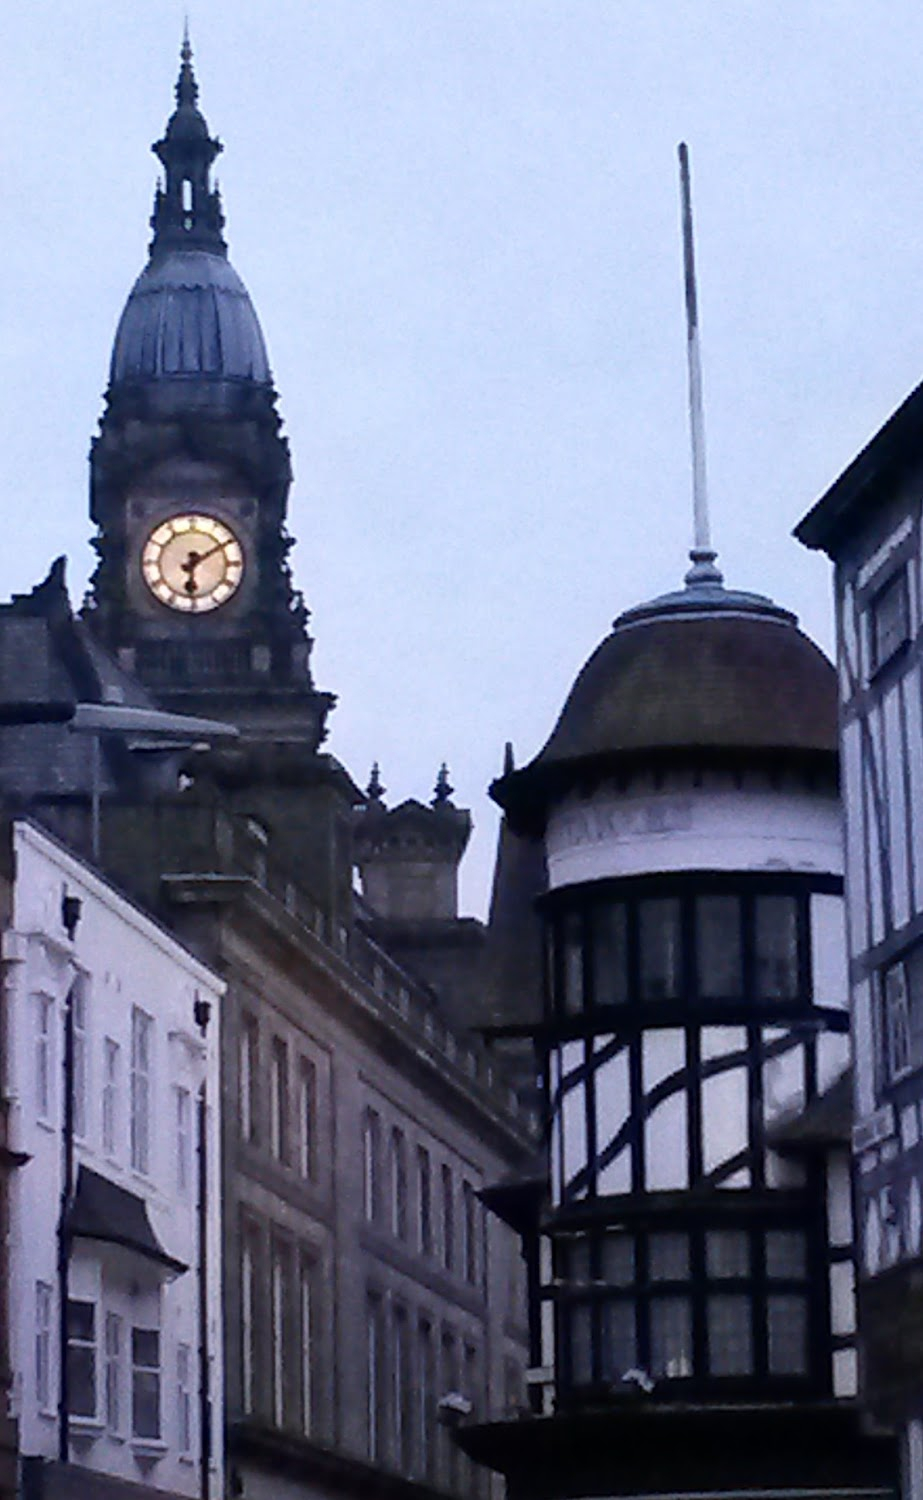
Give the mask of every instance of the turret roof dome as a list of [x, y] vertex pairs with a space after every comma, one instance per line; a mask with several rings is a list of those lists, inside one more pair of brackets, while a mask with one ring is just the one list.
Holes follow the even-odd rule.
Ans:
[[832, 772], [837, 750], [837, 693], [834, 666], [798, 627], [796, 617], [761, 595], [724, 589], [720, 582], [697, 583], [625, 612], [579, 672], [548, 742], [529, 765], [503, 775], [490, 791], [507, 813], [515, 829], [539, 828], [549, 805], [576, 785], [591, 782], [630, 763], [696, 759], [743, 762], [752, 757], [796, 759], [821, 763]]

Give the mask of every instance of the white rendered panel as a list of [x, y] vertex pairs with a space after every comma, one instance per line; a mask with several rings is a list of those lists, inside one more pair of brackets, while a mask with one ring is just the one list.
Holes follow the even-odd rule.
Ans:
[[[773, 1057], [766, 1058], [763, 1064], [763, 1100], [764, 1120], [767, 1126], [780, 1116], [796, 1112], [805, 1106], [805, 1073], [803, 1045], [794, 1040], [792, 1045]], [[777, 1041], [783, 1040], [788, 1034], [784, 1028], [766, 1028], [763, 1034], [764, 1044], [768, 1046]]]
[[921, 1212], [921, 1191], [919, 1181], [915, 1176], [911, 1181], [907, 1198], [907, 1203], [905, 1227], [905, 1249], [908, 1257], [916, 1257], [920, 1251], [921, 1233], [923, 1226], [923, 1212]]
[[866, 874], [866, 842], [867, 834], [863, 787], [863, 773], [861, 755], [861, 731], [859, 722], [855, 720], [843, 727], [841, 741], [841, 773], [843, 788], [844, 805], [849, 810], [846, 819], [846, 857], [848, 873], [846, 888], [851, 952], [856, 953], [863, 951], [871, 945]]
[[[673, 1091], [653, 1108], [645, 1123], [645, 1188], [650, 1191], [684, 1188], [688, 1186], [688, 1149], [687, 1096], [685, 1084], [674, 1084]], [[684, 1071], [686, 1063], [685, 1033], [678, 1029], [668, 1028], [649, 1032], [642, 1038], [642, 1074], [646, 1105], [654, 1088]]]
[[664, 1028], [647, 1031], [642, 1038], [642, 1076], [645, 1095], [661, 1082], [684, 1069], [686, 1064], [685, 1032], [678, 1028]]
[[852, 1244], [853, 1228], [850, 1163], [846, 1151], [835, 1151], [828, 1160], [827, 1181], [827, 1231], [829, 1243], [834, 1247], [843, 1247]]
[[847, 1261], [830, 1265], [830, 1313], [832, 1334], [840, 1336], [854, 1334], [856, 1326], [856, 1303], [854, 1267], [851, 1261]]
[[560, 1104], [561, 1058], [559, 1049], [555, 1049], [551, 1052], [549, 1064], [551, 1095], [550, 1161], [551, 1171], [551, 1191], [553, 1204], [560, 1204], [562, 1195], [561, 1160], [562, 1146]]
[[883, 757], [881, 713], [874, 705], [869, 711], [863, 745], [865, 777], [865, 802], [867, 826], [869, 898], [872, 943], [876, 944], [882, 939], [884, 931], [882, 876], [882, 863], [883, 853], [880, 840], [880, 823], [883, 791], [882, 762]]
[[855, 593], [851, 582], [843, 586], [840, 604], [840, 623], [839, 648], [842, 702], [849, 703], [861, 678], [860, 648], [857, 611], [855, 605]]
[[696, 789], [678, 781], [674, 788], [636, 789], [619, 795], [607, 789], [591, 799], [569, 797], [550, 813], [545, 839], [551, 888], [604, 878], [671, 870], [702, 869], [751, 871], [788, 869], [841, 874], [843, 861], [839, 803], [836, 798], [815, 793], [724, 786]]
[[[703, 1169], [706, 1175], [748, 1147], [748, 1083], [745, 1063], [741, 1061], [728, 1070], [703, 1079], [701, 1088]], [[746, 1044], [746, 1030], [738, 1027], [704, 1027], [701, 1034], [702, 1062], [743, 1050]], [[745, 1179], [739, 1185], [749, 1185], [749, 1170], [742, 1169]]]
[[910, 774], [912, 833], [912, 857], [914, 869], [914, 911], [923, 911], [923, 697], [923, 673], [918, 669], [909, 674], [903, 683], [908, 749], [907, 762]]
[[849, 1001], [844, 899], [840, 895], [813, 893], [810, 898], [813, 1002], [818, 1005], [848, 1009]]
[[587, 1166], [586, 1086], [581, 1082], [564, 1091], [560, 1116], [563, 1142], [563, 1184], [564, 1190], [575, 1175]]
[[649, 1191], [681, 1189], [689, 1186], [687, 1104], [686, 1091], [682, 1089], [657, 1105], [645, 1122], [645, 1188]]
[[[599, 1067], [596, 1074], [597, 1147], [602, 1151], [623, 1126], [631, 1110], [628, 1049], [624, 1048]], [[628, 1193], [632, 1187], [631, 1164], [631, 1148], [626, 1144], [613, 1160], [599, 1171], [597, 1186], [600, 1194]]]
[[875, 1076], [876, 1037], [872, 1011], [872, 984], [870, 980], [862, 980], [855, 985], [853, 991], [852, 1026], [852, 1041], [854, 1076], [854, 1099], [856, 1120], [861, 1120], [873, 1113], [876, 1107]]
[[625, 1047], [597, 1066], [595, 1073], [597, 1135], [600, 1145], [611, 1139], [624, 1124], [631, 1110], [628, 1049]]
[[627, 1144], [618, 1153], [598, 1174], [597, 1185], [599, 1194], [604, 1195], [629, 1193], [632, 1189], [632, 1171], [631, 1148]]
[[848, 1034], [828, 1032], [818, 1034], [816, 1045], [817, 1087], [819, 1092], [823, 1092], [843, 1074], [850, 1061], [850, 1042]]
[[834, 1395], [839, 1398], [850, 1398], [856, 1396], [858, 1392], [857, 1355], [854, 1349], [844, 1349], [833, 1352], [833, 1385]]
[[700, 1051], [703, 1062], [735, 1052], [741, 1052], [746, 1048], [747, 1038], [746, 1028], [737, 1026], [707, 1026], [702, 1028], [700, 1035]]
[[897, 926], [903, 926], [910, 916], [910, 900], [907, 831], [906, 822], [907, 814], [904, 779], [904, 749], [900, 715], [900, 686], [895, 686], [883, 699], [882, 727], [885, 775], [884, 788], [888, 808], [890, 864], [893, 899], [893, 918]]

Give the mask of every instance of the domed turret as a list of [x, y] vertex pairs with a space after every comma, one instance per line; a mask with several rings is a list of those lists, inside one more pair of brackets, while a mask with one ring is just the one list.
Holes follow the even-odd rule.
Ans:
[[726, 589], [715, 580], [696, 583], [624, 612], [579, 673], [548, 742], [528, 766], [500, 777], [491, 790], [517, 831], [540, 831], [550, 803], [580, 786], [585, 790], [608, 775], [627, 772], [632, 765], [724, 764], [746, 760], [811, 763], [833, 775], [837, 740], [835, 669], [798, 627], [795, 616], [762, 595]]

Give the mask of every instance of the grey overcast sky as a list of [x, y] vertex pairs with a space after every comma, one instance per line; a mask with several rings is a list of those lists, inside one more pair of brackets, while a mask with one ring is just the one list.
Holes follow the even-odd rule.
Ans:
[[[465, 909], [484, 912], [497, 824], [484, 792], [511, 738], [520, 763], [541, 747], [576, 671], [623, 607], [679, 584], [691, 527], [676, 142], [691, 145], [713, 529], [728, 583], [769, 593], [796, 610], [807, 632], [831, 648], [829, 568], [790, 539], [793, 524], [922, 375], [923, 9], [917, 0], [278, 0], [189, 0], [201, 108], [227, 149], [218, 163], [232, 260], [250, 289], [265, 332], [296, 469], [290, 512], [296, 574], [311, 607], [316, 683], [339, 694], [328, 744], [362, 784], [378, 757], [390, 801], [429, 795], [441, 759], [478, 826], [462, 885]], [[63, 550], [76, 603], [89, 573], [86, 451], [99, 416], [114, 325], [145, 255], [156, 163], [149, 150], [170, 113], [184, 9], [180, 0], [6, 0], [2, 56], [3, 214], [0, 310], [3, 405], [1, 597], [30, 588]]]

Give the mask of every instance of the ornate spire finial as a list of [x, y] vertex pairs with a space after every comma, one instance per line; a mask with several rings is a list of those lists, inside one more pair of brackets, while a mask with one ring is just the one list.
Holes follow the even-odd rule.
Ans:
[[179, 107], [187, 106], [196, 107], [198, 96], [198, 87], [192, 65], [192, 52], [189, 35], [188, 14], [184, 22], [184, 32], [180, 55], [181, 65], [175, 89], [176, 102]]
[[168, 122], [164, 137], [151, 147], [164, 167], [165, 181], [156, 191], [151, 227], [155, 230], [150, 253], [178, 249], [202, 249], [224, 255], [226, 248], [222, 235], [224, 222], [219, 193], [210, 183], [210, 173], [213, 162], [222, 149], [221, 142], [210, 136], [207, 124], [198, 107], [198, 85], [194, 74], [187, 17], [180, 54], [181, 62], [175, 89], [176, 107]]
[[375, 761], [372, 766], [369, 781], [365, 791], [370, 803], [382, 804], [386, 789], [382, 783], [380, 777], [379, 763]]
[[435, 808], [448, 804], [455, 789], [449, 782], [447, 763], [443, 762], [440, 768], [435, 785], [431, 805]]

